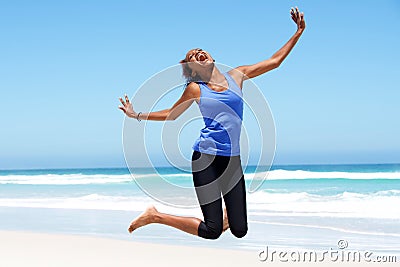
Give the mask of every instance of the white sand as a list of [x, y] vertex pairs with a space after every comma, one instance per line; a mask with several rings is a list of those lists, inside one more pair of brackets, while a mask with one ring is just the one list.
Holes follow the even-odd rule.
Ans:
[[[109, 267], [130, 266], [172, 266], [177, 267], [181, 266], [190, 267], [200, 266], [204, 267], [217, 266], [221, 267], [230, 266], [293, 266], [365, 266], [365, 263], [358, 264], [352, 263], [326, 263], [322, 264], [310, 263], [281, 263], [261, 262], [258, 258], [258, 252], [214, 249], [198, 247], [190, 247], [142, 243], [110, 239], [70, 235], [63, 235], [0, 231], [0, 267], [28, 266], [32, 267], [36, 266], [44, 267], [48, 266], [55, 267], [86, 267], [91, 266], [100, 267], [105, 266]], [[400, 263], [388, 264], [371, 264], [367, 266], [394, 266]]]

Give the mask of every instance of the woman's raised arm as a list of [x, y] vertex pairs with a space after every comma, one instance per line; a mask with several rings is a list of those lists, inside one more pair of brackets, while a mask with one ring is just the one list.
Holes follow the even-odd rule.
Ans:
[[140, 120], [150, 120], [157, 121], [174, 120], [180, 116], [185, 110], [187, 110], [196, 98], [197, 94], [198, 86], [194, 83], [189, 83], [179, 100], [170, 108], [164, 110], [145, 113], [139, 112], [138, 114], [133, 108], [133, 106], [128, 97], [125, 94], [125, 101], [121, 98], [119, 98], [120, 102], [121, 102], [122, 106], [118, 106], [128, 117], [133, 118]]
[[302, 34], [305, 28], [304, 13], [301, 13], [297, 7], [295, 8], [291, 8], [290, 12], [293, 20], [297, 25], [297, 30], [296, 32], [283, 47], [278, 50], [272, 57], [268, 59], [252, 65], [246, 65], [235, 68], [235, 73], [242, 73], [243, 77], [241, 78], [244, 80], [256, 77], [280, 66], [280, 65], [290, 52], [295, 45]]

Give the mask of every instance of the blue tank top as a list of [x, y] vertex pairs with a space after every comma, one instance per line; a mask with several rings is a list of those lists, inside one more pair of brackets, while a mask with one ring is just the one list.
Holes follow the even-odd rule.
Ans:
[[211, 89], [203, 82], [199, 83], [201, 93], [199, 103], [199, 108], [203, 117], [205, 127], [201, 129], [199, 138], [195, 142], [192, 149], [207, 154], [226, 156], [235, 156], [240, 155], [240, 137], [243, 114], [243, 95], [241, 90], [231, 76], [227, 73], [223, 73], [228, 83], [228, 89], [224, 91], [220, 92]]

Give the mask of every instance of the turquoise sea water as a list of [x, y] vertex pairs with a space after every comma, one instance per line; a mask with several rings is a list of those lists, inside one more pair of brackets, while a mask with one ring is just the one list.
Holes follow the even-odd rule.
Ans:
[[[346, 240], [353, 249], [365, 249], [383, 253], [400, 254], [400, 164], [380, 164], [378, 165], [307, 165], [273, 166], [262, 186], [256, 192], [247, 194], [249, 225], [249, 231], [245, 238], [236, 239], [228, 232], [224, 233], [219, 240], [205, 240], [162, 225], [150, 225], [139, 229], [130, 236], [126, 230], [130, 221], [140, 213], [148, 204], [154, 204], [160, 211], [185, 216], [203, 217], [199, 207], [185, 208], [162, 204], [141, 190], [126, 168], [93, 169], [21, 170], [0, 170], [0, 230], [17, 230], [91, 235], [146, 242], [154, 242], [241, 249], [258, 249], [267, 245], [281, 248], [318, 249], [335, 248], [338, 240]], [[181, 187], [192, 187], [191, 174], [180, 171], [175, 168], [158, 168], [166, 181]], [[162, 187], [156, 180], [154, 170], [146, 169], [135, 169], [133, 177], [138, 180], [145, 179], [153, 188]], [[247, 166], [245, 170], [246, 185], [250, 183], [254, 175], [255, 166]]]

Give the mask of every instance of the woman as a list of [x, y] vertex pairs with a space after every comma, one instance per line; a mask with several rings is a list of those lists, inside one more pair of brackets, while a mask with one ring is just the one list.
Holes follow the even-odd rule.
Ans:
[[[154, 206], [150, 206], [129, 225], [130, 234], [137, 228], [153, 223], [157, 223], [167, 225], [206, 239], [217, 239], [221, 233], [229, 228], [234, 236], [241, 238], [247, 234], [247, 218], [245, 184], [240, 158], [240, 149], [239, 142], [243, 110], [242, 89], [243, 81], [256, 77], [280, 66], [295, 45], [305, 29], [304, 13], [300, 13], [297, 7], [290, 10], [291, 16], [297, 26], [297, 31], [282, 48], [277, 51], [271, 58], [252, 65], [241, 66], [222, 74], [214, 64], [215, 61], [209, 53], [201, 49], [191, 49], [181, 61], [184, 75], [188, 82], [180, 99], [169, 109], [148, 113], [136, 112], [125, 94], [125, 100], [119, 98], [122, 105], [118, 107], [129, 117], [139, 120], [153, 120], [157, 121], [174, 120], [178, 117], [196, 100], [204, 119], [205, 126], [201, 131], [200, 136], [193, 145], [192, 166], [193, 180], [201, 209], [204, 217], [204, 221], [193, 217], [176, 216], [159, 212]], [[221, 193], [225, 203], [225, 215], [223, 214]]]

